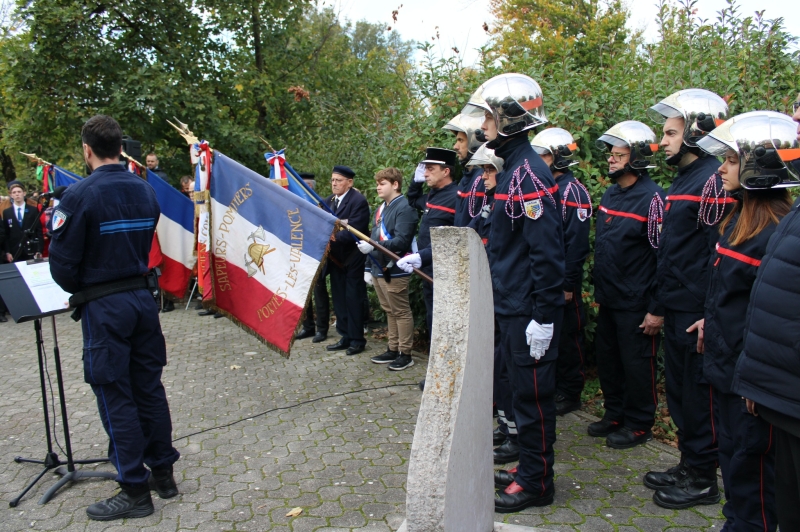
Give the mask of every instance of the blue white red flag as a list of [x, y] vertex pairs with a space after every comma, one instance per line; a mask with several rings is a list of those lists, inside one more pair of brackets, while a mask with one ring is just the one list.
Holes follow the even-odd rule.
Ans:
[[336, 218], [224, 155], [214, 151], [214, 176], [211, 182], [211, 229], [210, 248], [214, 306], [287, 357], [294, 339], [294, 334], [313, 286], [326, 256], [330, 238], [336, 228]]
[[64, 186], [68, 186], [76, 183], [83, 179], [82, 177], [69, 171], [54, 165], [51, 170], [54, 174], [54, 187]]
[[161, 255], [160, 266], [161, 270], [160, 287], [165, 291], [179, 298], [184, 296], [196, 260], [194, 256], [194, 206], [192, 201], [157, 175], [148, 169], [146, 173], [148, 182], [155, 190], [161, 212], [156, 231], [157, 240], [153, 244], [158, 245]]

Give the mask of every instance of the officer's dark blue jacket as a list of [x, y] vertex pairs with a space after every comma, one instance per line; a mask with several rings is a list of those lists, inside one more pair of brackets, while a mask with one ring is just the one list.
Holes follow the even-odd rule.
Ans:
[[[473, 218], [473, 215], [477, 216], [479, 212], [469, 212], [470, 197], [474, 195], [475, 211], [479, 211], [485, 192], [485, 185], [482, 178], [483, 170], [480, 166], [470, 166], [464, 173], [458, 185], [456, 205], [456, 211], [454, 219], [454, 226], [459, 227], [466, 227]], [[472, 187], [477, 183], [474, 194], [472, 191]]]
[[485, 246], [488, 246], [489, 236], [491, 225], [491, 216], [494, 206], [494, 195], [496, 188], [485, 191], [486, 205], [481, 207], [481, 213], [477, 216], [471, 219], [468, 226], [476, 231]]
[[160, 214], [157, 198], [151, 186], [141, 178], [129, 172], [121, 165], [111, 164], [99, 167], [88, 177], [67, 188], [53, 214], [53, 232], [49, 251], [51, 272], [54, 279], [66, 292], [75, 293], [90, 286], [148, 273], [148, 261], [154, 233]]
[[[416, 210], [409, 205], [407, 199], [401, 195], [396, 198], [382, 209], [378, 208], [373, 217], [373, 227], [371, 235], [372, 240], [379, 242], [382, 246], [402, 257], [409, 252], [416, 230], [418, 219]], [[373, 250], [370, 254], [372, 258], [366, 262], [366, 266], [374, 276], [383, 276], [382, 270], [391, 260], [378, 250]], [[392, 277], [402, 277], [411, 275], [394, 265], [389, 272]], [[381, 229], [382, 225], [387, 230], [389, 238], [385, 240], [381, 240]]]
[[[564, 305], [563, 285], [564, 281], [564, 247], [560, 197], [549, 168], [531, 146], [525, 134], [512, 138], [495, 150], [495, 154], [504, 160], [504, 170], [498, 174], [487, 249], [493, 285], [495, 314], [507, 316], [523, 316], [544, 324], [551, 324]], [[527, 163], [536, 177], [544, 185], [545, 190], [535, 187], [531, 176], [524, 169], [519, 174], [522, 178], [522, 197], [518, 190], [508, 192], [516, 170]], [[537, 219], [528, 216], [523, 209], [523, 201], [529, 214]], [[508, 209], [516, 218], [509, 216]]]
[[453, 226], [456, 211], [457, 187], [455, 181], [439, 189], [431, 189], [428, 193], [424, 193], [422, 189], [423, 183], [412, 182], [406, 194], [409, 205], [422, 212], [417, 241], [418, 248], [422, 263], [422, 267], [430, 269], [432, 263], [430, 230], [432, 227]]
[[[667, 193], [658, 252], [658, 300], [668, 310], [702, 313], [708, 285], [708, 273], [709, 259], [714, 252], [714, 246], [719, 236], [716, 227], [709, 226], [699, 220], [698, 215], [703, 188], [711, 176], [715, 174], [720, 164], [715, 157], [703, 157], [677, 170], [677, 174]], [[717, 177], [718, 190], [722, 190], [721, 178]], [[728, 198], [728, 203], [733, 203], [734, 199]]]
[[800, 285], [797, 281], [800, 277], [800, 199], [790, 212], [779, 224], [768, 243], [766, 251], [761, 261], [750, 298], [745, 324], [743, 349], [736, 366], [731, 391], [750, 399], [756, 403], [800, 420]]
[[591, 201], [586, 190], [580, 184], [570, 170], [555, 178], [561, 198], [561, 212], [564, 230], [565, 260], [565, 279], [563, 290], [569, 292], [575, 291], [580, 292], [583, 276], [583, 267], [590, 250], [589, 242]]
[[[347, 230], [341, 230], [335, 234], [335, 240], [330, 243], [330, 256], [335, 266], [346, 269], [350, 272], [363, 270], [366, 258], [357, 248], [356, 243], [359, 239]], [[357, 190], [350, 188], [345, 195], [335, 212], [336, 217], [343, 220], [347, 220], [348, 225], [363, 233], [367, 233], [369, 229], [370, 210], [368, 202], [362, 194]], [[325, 203], [333, 210], [334, 194], [325, 199]]]
[[709, 383], [721, 392], [730, 393], [735, 366], [743, 347], [745, 319], [751, 291], [756, 277], [758, 267], [766, 251], [768, 241], [774, 232], [777, 224], [771, 224], [754, 237], [736, 246], [730, 246], [729, 240], [739, 216], [738, 212], [725, 227], [725, 231], [716, 245], [716, 253], [711, 257], [710, 272], [710, 281], [705, 306], [704, 345], [704, 374]]
[[656, 195], [663, 198], [663, 190], [651, 180], [646, 171], [632, 185], [624, 189], [615, 183], [605, 191], [596, 214], [595, 260], [593, 272], [596, 302], [614, 309], [633, 311], [646, 311], [654, 315], [663, 315], [663, 310], [656, 297], [656, 249], [651, 245], [648, 230], [651, 203]]

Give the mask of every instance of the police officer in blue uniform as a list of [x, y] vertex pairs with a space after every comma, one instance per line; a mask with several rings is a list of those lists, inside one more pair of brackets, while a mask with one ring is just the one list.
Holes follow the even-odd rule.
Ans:
[[597, 140], [597, 146], [609, 152], [609, 177], [613, 183], [604, 193], [597, 213], [594, 270], [595, 298], [599, 306], [595, 339], [599, 380], [604, 398], [605, 413], [603, 419], [587, 426], [588, 435], [606, 438], [606, 446], [618, 449], [627, 449], [651, 440], [657, 402], [656, 381], [656, 357], [660, 341], [660, 321], [651, 318], [662, 314], [656, 295], [656, 252], [664, 191], [650, 179], [647, 169], [654, 167], [653, 160], [657, 148], [655, 135], [649, 127], [639, 121], [624, 121], [612, 127]]
[[664, 472], [649, 472], [644, 479], [645, 486], [658, 490], [674, 484], [688, 474], [695, 479], [684, 492], [682, 507], [692, 506], [696, 502], [708, 500], [708, 488], [713, 495], [717, 491], [716, 472], [718, 437], [713, 421], [713, 403], [710, 386], [702, 372], [702, 356], [696, 352], [697, 333], [686, 330], [703, 316], [709, 271], [709, 261], [719, 235], [715, 227], [701, 222], [701, 217], [719, 220], [733, 200], [709, 192], [723, 190], [716, 172], [720, 162], [697, 148], [696, 141], [727, 118], [728, 106], [718, 95], [704, 89], [688, 89], [675, 92], [649, 109], [650, 117], [663, 124], [663, 136], [660, 145], [667, 155], [666, 163], [679, 167], [667, 194], [658, 253], [658, 298], [664, 309], [664, 340], [666, 395], [670, 414], [676, 425], [681, 459], [679, 464]]
[[451, 131], [455, 134], [456, 140], [453, 148], [456, 152], [463, 171], [462, 176], [457, 186], [456, 212], [454, 219], [454, 227], [464, 227], [469, 225], [470, 221], [479, 215], [480, 208], [475, 205], [481, 205], [485, 196], [484, 181], [481, 177], [483, 170], [481, 166], [472, 164], [471, 158], [485, 141], [482, 140], [481, 127], [482, 119], [459, 113], [442, 128]]
[[171, 471], [180, 454], [171, 444], [172, 427], [168, 404], [161, 380], [162, 369], [166, 362], [166, 348], [158, 316], [159, 307], [154, 297], [157, 287], [156, 275], [148, 272], [148, 256], [160, 210], [153, 188], [119, 164], [123, 133], [118, 123], [108, 116], [96, 115], [85, 123], [81, 132], [85, 162], [92, 171], [90, 176], [67, 189], [53, 215], [50, 267], [53, 278], [64, 290], [73, 294], [69, 302], [82, 323], [84, 375], [96, 396], [101, 420], [109, 438], [109, 460], [116, 468], [121, 491], [113, 497], [89, 506], [86, 514], [95, 521], [148, 516], [154, 511], [150, 490], [154, 488], [163, 499], [179, 494]]
[[[800, 400], [800, 295], [795, 281], [800, 275], [800, 199], [794, 203], [789, 214], [781, 221], [769, 242], [761, 261], [751, 295], [744, 328], [744, 345], [735, 368], [731, 392], [746, 398], [746, 409], [752, 415], [762, 418], [772, 425], [775, 450], [775, 498], [778, 523], [781, 531], [800, 530]], [[797, 186], [800, 182], [800, 158], [796, 158], [800, 143], [800, 94], [795, 102], [793, 119], [797, 122], [795, 142], [786, 142], [777, 155], [786, 162], [785, 173], [780, 174], [781, 186]]]
[[577, 145], [569, 132], [560, 128], [548, 128], [535, 136], [530, 143], [549, 167], [558, 185], [561, 198], [561, 212], [564, 229], [565, 259], [565, 277], [564, 288], [565, 304], [557, 364], [556, 414], [560, 416], [580, 408], [581, 393], [585, 384], [584, 353], [582, 331], [587, 320], [582, 299], [582, 287], [584, 264], [590, 250], [589, 242], [590, 220], [592, 213], [591, 199], [587, 190], [575, 177], [569, 167], [579, 164], [575, 156]]
[[553, 480], [555, 429], [555, 368], [563, 309], [564, 248], [558, 189], [548, 167], [530, 145], [527, 134], [531, 129], [547, 122], [543, 107], [542, 92], [537, 82], [523, 74], [502, 74], [484, 83], [470, 99], [465, 111], [485, 118], [483, 125], [488, 144], [504, 162], [504, 170], [498, 175], [488, 243], [488, 255], [494, 294], [495, 318], [499, 326], [502, 354], [506, 363], [512, 392], [512, 407], [518, 432], [519, 462], [515, 472], [500, 471], [495, 474], [495, 484], [500, 487], [495, 495], [495, 512], [517, 512], [529, 507], [552, 505], [555, 491]]

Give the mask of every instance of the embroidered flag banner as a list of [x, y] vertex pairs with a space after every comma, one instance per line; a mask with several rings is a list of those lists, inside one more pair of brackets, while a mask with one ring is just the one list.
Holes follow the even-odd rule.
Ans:
[[160, 265], [161, 269], [160, 287], [165, 291], [179, 298], [184, 297], [195, 261], [194, 252], [194, 206], [192, 201], [153, 172], [147, 169], [146, 174], [148, 183], [155, 189], [161, 212], [156, 231], [157, 240], [153, 244], [158, 247], [161, 255]]
[[214, 306], [270, 346], [288, 357], [306, 302], [326, 256], [330, 238], [336, 228], [336, 218], [224, 155], [214, 151], [214, 176], [211, 182], [210, 248]]
[[211, 302], [213, 298], [209, 250], [209, 237], [210, 233], [209, 222], [209, 206], [208, 189], [212, 174], [212, 167], [213, 161], [212, 152], [206, 140], [193, 144], [190, 148], [191, 163], [195, 165], [195, 201], [197, 216], [197, 270], [198, 283], [203, 302]]

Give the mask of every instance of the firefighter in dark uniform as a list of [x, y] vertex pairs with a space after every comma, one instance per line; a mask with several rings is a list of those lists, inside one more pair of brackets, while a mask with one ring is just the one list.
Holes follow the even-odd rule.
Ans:
[[[406, 194], [408, 203], [422, 213], [417, 240], [418, 251], [399, 260], [396, 265], [408, 273], [412, 272], [414, 268], [418, 268], [428, 275], [433, 277], [430, 230], [432, 227], [453, 226], [456, 211], [457, 187], [452, 177], [457, 161], [457, 153], [452, 150], [440, 148], [427, 148], [425, 160], [420, 163], [425, 165], [424, 178], [421, 182], [417, 176], [410, 185]], [[427, 314], [426, 321], [429, 340], [432, 329], [433, 307], [433, 286], [427, 282], [422, 285]], [[421, 186], [427, 182], [430, 190], [425, 194]]]
[[122, 131], [116, 121], [108, 116], [98, 115], [86, 121], [81, 132], [85, 162], [92, 171], [90, 176], [67, 189], [53, 215], [50, 267], [53, 278], [64, 290], [73, 294], [69, 301], [82, 323], [84, 376], [96, 395], [101, 420], [109, 438], [109, 460], [116, 469], [121, 490], [115, 497], [90, 505], [86, 514], [95, 521], [147, 516], [154, 511], [150, 490], [154, 488], [163, 499], [179, 494], [171, 470], [180, 453], [171, 444], [172, 427], [168, 403], [161, 380], [162, 369], [166, 362], [166, 347], [158, 316], [159, 307], [154, 297], [158, 287], [155, 273], [148, 273], [148, 256], [160, 210], [155, 193], [148, 183], [127, 171], [119, 162], [122, 145]]
[[[723, 528], [732, 532], [763, 530], [772, 532], [776, 531], [774, 451], [772, 428], [768, 422], [747, 413], [744, 398], [731, 392], [735, 366], [743, 347], [746, 314], [758, 267], [779, 221], [791, 210], [792, 200], [787, 188], [772, 188], [777, 184], [785, 184], [781, 178], [787, 171], [772, 143], [797, 144], [794, 124], [788, 116], [778, 113], [757, 111], [739, 115], [727, 121], [697, 142], [698, 147], [724, 160], [719, 169], [725, 192], [738, 196], [738, 202], [718, 227], [720, 236], [712, 262], [704, 318], [692, 326], [698, 333], [697, 351], [703, 353], [704, 375], [712, 387], [717, 413], [715, 424], [719, 437], [719, 459], [726, 499], [723, 511], [727, 521]], [[669, 489], [656, 493], [662, 504], [669, 503]], [[760, 158], [756, 151], [758, 146], [764, 151]], [[766, 163], [779, 162], [781, 168]]]
[[701, 89], [688, 89], [676, 92], [649, 109], [649, 116], [663, 124], [663, 137], [660, 144], [667, 157], [666, 162], [679, 168], [667, 194], [658, 253], [658, 298], [664, 309], [664, 338], [666, 397], [670, 414], [676, 425], [681, 459], [679, 464], [664, 472], [650, 472], [644, 476], [644, 483], [648, 488], [659, 490], [675, 484], [679, 478], [686, 485], [680, 507], [690, 507], [697, 501], [706, 501], [717, 494], [716, 472], [718, 437], [713, 422], [713, 403], [710, 387], [702, 372], [702, 356], [696, 352], [697, 333], [686, 330], [703, 316], [709, 271], [708, 264], [719, 235], [715, 227], [700, 221], [713, 222], [721, 218], [732, 199], [718, 197], [722, 187], [716, 172], [720, 162], [706, 154], [696, 146], [696, 141], [727, 117], [728, 106], [717, 94]]
[[558, 185], [561, 198], [561, 212], [564, 229], [565, 259], [565, 279], [564, 286], [565, 304], [557, 364], [556, 387], [556, 414], [560, 416], [581, 408], [581, 394], [585, 381], [582, 330], [586, 320], [582, 297], [582, 287], [584, 264], [590, 250], [589, 242], [590, 222], [592, 211], [591, 199], [587, 190], [575, 177], [569, 167], [578, 164], [575, 154], [577, 146], [570, 132], [560, 128], [549, 128], [536, 135], [530, 143], [549, 167]]
[[498, 175], [487, 250], [493, 286], [495, 318], [499, 327], [502, 356], [507, 366], [512, 395], [512, 408], [518, 433], [519, 463], [515, 472], [499, 471], [495, 473], [495, 483], [499, 488], [495, 495], [495, 511], [501, 513], [516, 512], [532, 506], [552, 505], [555, 491], [553, 480], [555, 429], [555, 361], [558, 355], [558, 342], [563, 311], [564, 248], [558, 189], [548, 167], [530, 145], [528, 135], [531, 129], [546, 122], [541, 90], [537, 82], [523, 74], [503, 74], [485, 82], [471, 98], [465, 111], [485, 118], [483, 125], [488, 144], [504, 162], [504, 170]]
[[453, 148], [456, 152], [463, 172], [457, 187], [456, 211], [454, 219], [454, 227], [464, 227], [469, 225], [470, 221], [479, 215], [480, 207], [475, 206], [481, 204], [485, 194], [484, 181], [481, 177], [483, 171], [482, 167], [471, 162], [471, 158], [484, 142], [481, 130], [482, 118], [462, 114], [458, 114], [442, 128], [451, 131], [455, 134], [456, 140]]
[[[761, 418], [772, 425], [772, 440], [775, 447], [775, 499], [778, 524], [781, 531], [800, 530], [800, 400], [800, 295], [796, 281], [800, 276], [800, 200], [795, 202], [790, 212], [779, 224], [768, 244], [765, 255], [761, 259], [746, 315], [743, 349], [736, 364], [731, 392], [746, 398], [746, 409], [751, 415]], [[784, 162], [786, 172], [779, 175], [780, 186], [800, 186], [800, 158], [796, 158], [800, 144], [800, 94], [794, 105], [794, 120], [797, 124], [795, 143], [783, 136], [783, 145], [776, 155]], [[780, 171], [776, 160], [769, 166]]]
[[655, 134], [644, 123], [626, 120], [614, 126], [597, 140], [597, 147], [609, 151], [609, 177], [613, 183], [604, 193], [598, 209], [596, 224], [594, 279], [596, 301], [599, 305], [595, 338], [598, 374], [604, 398], [605, 413], [603, 419], [588, 426], [587, 431], [591, 436], [606, 437], [606, 446], [618, 449], [627, 449], [651, 440], [657, 401], [656, 387], [657, 355], [660, 339], [660, 321], [651, 320], [651, 316], [661, 316], [661, 310], [656, 294], [656, 252], [664, 191], [650, 179], [647, 169], [653, 167], [654, 152], [658, 150]]

